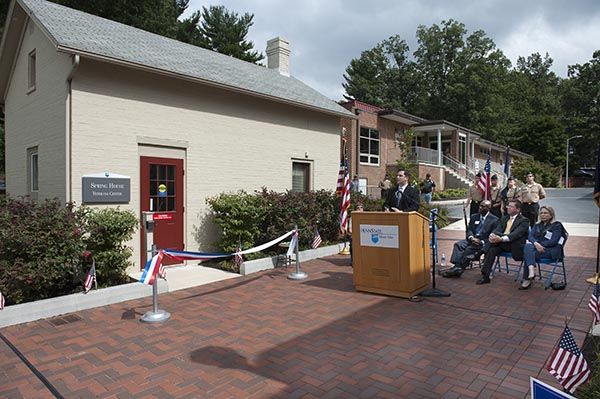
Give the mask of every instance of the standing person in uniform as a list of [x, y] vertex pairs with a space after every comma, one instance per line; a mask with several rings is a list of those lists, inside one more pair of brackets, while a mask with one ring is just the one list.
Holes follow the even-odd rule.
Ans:
[[396, 189], [390, 189], [384, 203], [384, 211], [406, 212], [411, 211], [418, 211], [420, 204], [419, 190], [408, 184], [410, 179], [410, 173], [405, 170], [399, 170], [397, 174], [397, 179], [398, 185]]
[[490, 196], [491, 206], [490, 213], [494, 215], [498, 218], [501, 218], [502, 214], [501, 206], [502, 204], [501, 191], [498, 185], [498, 177], [495, 173], [491, 178]]
[[519, 189], [519, 195], [522, 205], [521, 214], [529, 219], [530, 226], [533, 226], [537, 222], [539, 210], [539, 201], [546, 198], [546, 194], [542, 186], [534, 181], [534, 176], [532, 172], [528, 172], [526, 176], [527, 182]]
[[426, 204], [430, 203], [432, 198], [432, 194], [436, 186], [435, 182], [432, 180], [431, 175], [427, 172], [425, 180], [421, 183], [420, 188], [423, 199]]
[[481, 173], [477, 173], [476, 176], [477, 178], [475, 183], [469, 188], [467, 196], [467, 200], [465, 206], [465, 207], [469, 207], [469, 216], [478, 212], [480, 203], [483, 199], [483, 194], [477, 185], [477, 182], [481, 176]]

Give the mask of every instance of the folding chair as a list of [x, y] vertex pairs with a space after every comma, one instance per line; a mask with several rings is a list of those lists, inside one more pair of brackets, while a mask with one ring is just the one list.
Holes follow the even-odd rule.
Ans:
[[491, 277], [496, 269], [500, 272], [502, 272], [501, 258], [504, 258], [504, 264], [507, 275], [512, 271], [516, 272], [515, 279], [514, 281], [521, 281], [522, 279], [521, 273], [524, 265], [524, 261], [519, 261], [519, 266], [517, 269], [516, 267], [511, 269], [509, 262], [512, 260], [512, 252], [502, 252], [496, 257], [494, 265], [491, 271]]
[[[553, 279], [555, 275], [562, 276], [565, 286], [567, 283], [567, 277], [565, 264], [564, 259], [564, 247], [568, 238], [568, 233], [563, 229], [563, 235], [559, 241], [559, 245], [561, 245], [561, 256], [557, 259], [553, 259], [541, 256], [541, 258], [536, 261], [539, 275], [541, 280], [546, 275], [545, 289], [547, 290], [551, 286]], [[542, 265], [550, 266], [552, 270], [546, 270], [542, 269]]]

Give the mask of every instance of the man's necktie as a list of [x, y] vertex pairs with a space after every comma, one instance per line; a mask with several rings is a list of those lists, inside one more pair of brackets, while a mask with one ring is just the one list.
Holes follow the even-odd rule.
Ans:
[[476, 230], [476, 234], [478, 237], [482, 229], [482, 227], [485, 221], [485, 218], [482, 218], [481, 217], [480, 222]]
[[397, 208], [398, 206], [399, 208], [401, 199], [403, 192], [404, 191], [400, 188], [399, 187], [396, 193], [397, 203]]
[[513, 222], [513, 217], [510, 217], [507, 222], [506, 227], [503, 234], [506, 235], [508, 235], [510, 232]]

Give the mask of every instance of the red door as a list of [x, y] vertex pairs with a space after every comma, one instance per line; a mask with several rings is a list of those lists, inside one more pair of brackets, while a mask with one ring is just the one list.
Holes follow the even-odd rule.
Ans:
[[[177, 159], [150, 157], [140, 157], [140, 170], [141, 211], [155, 212], [154, 241], [158, 249], [184, 249], [183, 228], [184, 213], [183, 198], [183, 160]], [[141, 264], [143, 269], [147, 258], [144, 238], [146, 233], [142, 225]], [[178, 262], [165, 258], [163, 264], [173, 264]]]

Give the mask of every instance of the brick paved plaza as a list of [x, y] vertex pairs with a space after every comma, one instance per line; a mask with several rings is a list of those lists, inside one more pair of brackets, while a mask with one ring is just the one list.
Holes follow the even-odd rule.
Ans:
[[[567, 246], [569, 283], [566, 291], [545, 291], [539, 281], [528, 291], [519, 291], [512, 275], [497, 274], [490, 285], [477, 286], [478, 270], [470, 270], [460, 279], [437, 279], [438, 287], [452, 293], [451, 298], [427, 298], [421, 302], [356, 292], [352, 283], [352, 271], [347, 257], [335, 256], [302, 264], [310, 279], [300, 282], [288, 281], [284, 270], [265, 272], [161, 295], [160, 307], [172, 313], [172, 318], [164, 325], [147, 325], [138, 320], [151, 306], [151, 297], [1, 329], [1, 333], [30, 361], [65, 398], [451, 398], [526, 398], [530, 375], [558, 386], [543, 367], [567, 320], [580, 347], [593, 318], [586, 306], [592, 289], [585, 281], [595, 269], [596, 237], [571, 237]], [[0, 398], [52, 398], [52, 394], [4, 342], [0, 342]], [[452, 243], [461, 236], [461, 232], [441, 231], [440, 248], [449, 257]]]

